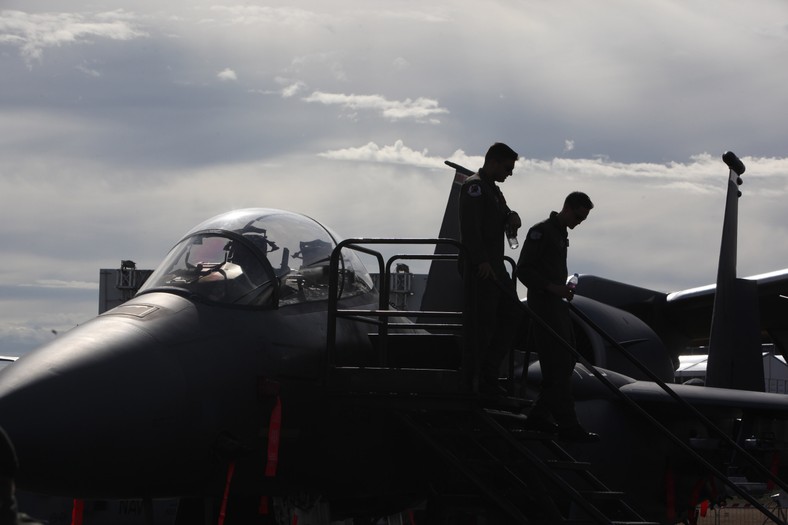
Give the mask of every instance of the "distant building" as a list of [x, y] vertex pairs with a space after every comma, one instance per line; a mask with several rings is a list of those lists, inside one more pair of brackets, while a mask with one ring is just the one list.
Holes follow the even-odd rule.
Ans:
[[100, 269], [99, 294], [99, 306], [98, 313], [100, 314], [118, 306], [133, 297], [142, 285], [153, 272], [153, 270], [141, 270], [136, 268], [136, 264], [130, 260], [122, 260], [119, 269]]

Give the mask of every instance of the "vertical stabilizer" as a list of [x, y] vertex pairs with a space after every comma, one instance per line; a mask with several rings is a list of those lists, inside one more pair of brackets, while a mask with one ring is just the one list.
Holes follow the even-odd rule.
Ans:
[[[463, 299], [463, 287], [456, 260], [436, 260], [431, 263], [425, 290], [422, 298], [421, 309], [427, 311], [462, 311]], [[458, 208], [460, 189], [466, 178], [473, 174], [471, 170], [446, 160], [445, 164], [455, 169], [455, 173], [439, 234], [440, 238], [460, 240], [460, 232]], [[435, 249], [435, 254], [456, 254], [457, 250], [454, 246], [446, 244], [438, 244]]]
[[756, 283], [736, 278], [738, 199], [741, 195], [738, 187], [742, 182], [741, 176], [745, 170], [743, 163], [731, 152], [725, 152], [723, 159], [730, 169], [726, 201], [710, 336], [706, 378], [706, 386], [764, 391], [763, 364], [761, 354], [757, 288]]

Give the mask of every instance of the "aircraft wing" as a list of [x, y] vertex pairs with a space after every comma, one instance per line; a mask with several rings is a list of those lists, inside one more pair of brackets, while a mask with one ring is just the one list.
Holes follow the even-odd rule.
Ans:
[[[680, 384], [667, 385], [683, 399], [701, 411], [737, 411], [767, 415], [780, 419], [788, 419], [788, 396], [771, 393], [748, 391]], [[656, 383], [647, 381], [636, 381], [620, 387], [620, 391], [642, 406], [657, 409], [661, 406], [668, 410], [675, 410], [676, 401]]]
[[[761, 330], [771, 338], [785, 355], [788, 341], [788, 268], [777, 271], [745, 278], [756, 283], [761, 326]], [[693, 340], [702, 342], [709, 336], [715, 291], [715, 284], [666, 294], [665, 313], [682, 333]]]
[[[590, 275], [582, 275], [578, 287], [578, 294], [633, 313], [650, 325], [667, 340], [672, 339], [665, 331], [680, 335], [686, 345], [705, 345], [709, 338], [716, 286], [714, 284], [670, 293], [659, 292]], [[768, 273], [745, 278], [756, 283], [761, 327], [765, 341], [773, 341], [785, 356], [788, 345], [788, 268]]]
[[10, 356], [0, 355], [0, 370], [1, 370], [18, 359], [18, 357], [14, 356]]

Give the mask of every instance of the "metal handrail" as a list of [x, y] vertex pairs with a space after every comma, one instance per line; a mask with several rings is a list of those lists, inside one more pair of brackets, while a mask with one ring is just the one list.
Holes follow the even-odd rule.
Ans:
[[[440, 328], [461, 331], [463, 327], [462, 323], [437, 324], [433, 323], [390, 323], [389, 318], [394, 316], [405, 317], [416, 312], [394, 311], [388, 309], [390, 292], [389, 274], [393, 261], [403, 259], [426, 260], [457, 260], [465, 252], [465, 247], [457, 240], [445, 238], [414, 238], [410, 239], [374, 238], [350, 238], [339, 242], [332, 252], [329, 265], [329, 283], [327, 341], [327, 371], [335, 363], [336, 353], [336, 323], [339, 317], [376, 325], [382, 338], [385, 352], [385, 337], [388, 333], [389, 328]], [[339, 267], [341, 259], [341, 253], [344, 248], [360, 251], [377, 258], [379, 277], [379, 310], [342, 310], [338, 308], [341, 295], [339, 288]], [[435, 245], [444, 244], [454, 246], [457, 250], [457, 254], [408, 255], [400, 254], [392, 256], [386, 263], [379, 252], [363, 246], [371, 244], [382, 245]], [[417, 312], [421, 316], [462, 318], [463, 312]]]
[[[768, 517], [778, 524], [787, 525], [780, 518], [775, 515], [744, 490], [734, 483], [724, 474], [671, 431], [647, 411], [621, 391], [599, 371], [567, 341], [557, 333], [540, 317], [533, 312], [528, 306], [517, 299], [518, 303], [523, 311], [561, 345], [564, 349], [568, 351], [581, 363], [604, 385], [627, 405], [641, 415], [675, 444], [699, 463], [708, 471], [760, 511], [764, 515]], [[570, 303], [569, 307], [610, 343], [637, 365], [650, 377], [683, 406], [693, 412], [706, 424], [721, 434], [725, 434], [709, 420], [688, 403], [674, 392], [608, 334]], [[784, 482], [762, 467], [758, 461], [733, 441], [733, 446], [773, 481], [784, 490], [788, 491]]]
[[788, 493], [788, 485], [766, 468], [753, 456], [696, 408], [680, 396], [646, 366], [593, 321], [577, 307], [569, 303], [570, 309], [623, 355], [642, 372], [657, 384], [675, 401], [679, 403], [709, 429], [740, 454], [762, 474]]

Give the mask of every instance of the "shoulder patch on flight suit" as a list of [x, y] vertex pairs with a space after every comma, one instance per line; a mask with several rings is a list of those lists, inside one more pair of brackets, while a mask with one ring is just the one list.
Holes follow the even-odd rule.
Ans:
[[467, 189], [467, 194], [471, 197], [477, 197], [481, 195], [482, 193], [482, 189], [479, 183], [470, 183]]
[[529, 238], [532, 240], [539, 240], [541, 239], [543, 235], [541, 231], [537, 229], [532, 229], [529, 233]]

